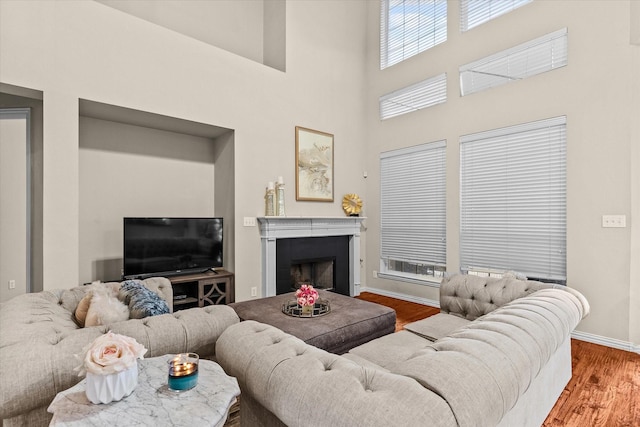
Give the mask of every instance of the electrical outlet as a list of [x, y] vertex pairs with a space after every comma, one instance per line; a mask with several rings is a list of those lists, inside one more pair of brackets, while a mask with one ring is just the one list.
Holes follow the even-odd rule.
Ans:
[[244, 217], [243, 225], [246, 227], [255, 227], [256, 225], [256, 218], [254, 217]]
[[607, 228], [626, 228], [626, 215], [602, 215], [602, 227]]
[[15, 289], [16, 285], [16, 281], [14, 280], [9, 280], [8, 285], [9, 289]]
[[257, 287], [252, 287], [251, 290], [251, 295], [252, 297], [256, 297], [257, 295]]
[[378, 278], [378, 272], [374, 270], [372, 276], [373, 274], [373, 278]]

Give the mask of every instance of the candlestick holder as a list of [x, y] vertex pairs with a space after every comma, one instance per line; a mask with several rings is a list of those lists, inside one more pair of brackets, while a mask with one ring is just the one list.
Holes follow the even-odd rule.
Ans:
[[168, 361], [168, 387], [170, 391], [180, 392], [188, 390], [196, 386], [198, 379], [198, 372], [199, 356], [194, 353], [182, 353], [177, 355]]

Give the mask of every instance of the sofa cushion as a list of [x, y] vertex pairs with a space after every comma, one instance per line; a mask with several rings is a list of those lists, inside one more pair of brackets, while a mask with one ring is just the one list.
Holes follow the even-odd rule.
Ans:
[[431, 341], [435, 341], [446, 336], [453, 331], [463, 326], [467, 325], [470, 321], [457, 316], [444, 313], [439, 313], [435, 315], [412, 323], [404, 325], [404, 329], [416, 334]]
[[400, 331], [371, 341], [351, 349], [349, 353], [360, 357], [368, 361], [385, 369], [393, 371], [394, 367], [412, 357], [419, 351], [427, 349], [431, 349], [432, 343], [415, 334], [408, 331]]

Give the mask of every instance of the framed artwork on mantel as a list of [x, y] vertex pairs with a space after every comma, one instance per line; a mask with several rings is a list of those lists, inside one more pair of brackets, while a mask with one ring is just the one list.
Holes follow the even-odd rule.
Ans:
[[332, 134], [296, 126], [296, 201], [312, 201], [333, 202], [333, 193], [334, 181], [333, 177], [334, 149], [334, 138]]

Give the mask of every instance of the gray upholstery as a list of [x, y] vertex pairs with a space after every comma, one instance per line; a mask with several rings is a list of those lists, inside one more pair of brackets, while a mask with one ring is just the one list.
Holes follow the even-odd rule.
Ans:
[[[73, 314], [79, 302], [91, 286], [82, 286], [66, 290], [47, 291], [18, 296], [0, 305], [0, 415], [4, 427], [12, 425], [27, 425], [31, 426], [48, 425], [51, 415], [46, 413], [46, 408], [57, 393], [74, 385], [82, 379], [73, 369], [80, 364], [74, 355], [80, 353], [83, 347], [99, 336], [111, 330], [115, 333], [133, 337], [148, 349], [145, 357], [161, 356], [168, 353], [195, 352], [202, 357], [213, 358], [215, 354], [215, 342], [223, 331], [229, 326], [240, 321], [232, 309], [226, 306], [210, 306], [179, 311], [175, 313], [125, 321], [103, 326], [81, 328], [75, 323]], [[172, 290], [170, 282], [162, 277], [144, 280], [145, 285], [172, 303]], [[24, 367], [18, 371], [15, 367]]]
[[[493, 279], [479, 286], [480, 281], [459, 275], [446, 279], [444, 292], [450, 292], [452, 287], [461, 286], [462, 291], [451, 294], [452, 300], [443, 304], [465, 318], [486, 311], [487, 305], [495, 305], [495, 309], [472, 321], [463, 320], [462, 324], [437, 341], [431, 341], [410, 331], [403, 331], [382, 337], [357, 347], [344, 356], [333, 355], [308, 345], [276, 328], [256, 322], [243, 322], [226, 329], [216, 344], [218, 361], [230, 375], [237, 377], [242, 391], [241, 420], [252, 419], [254, 425], [277, 426], [354, 426], [424, 425], [463, 426], [540, 426], [571, 376], [570, 333], [589, 311], [587, 300], [576, 291], [520, 281], [511, 289], [512, 279]], [[465, 302], [459, 298], [461, 294], [470, 297]]]

